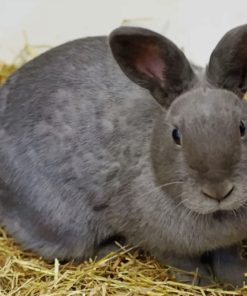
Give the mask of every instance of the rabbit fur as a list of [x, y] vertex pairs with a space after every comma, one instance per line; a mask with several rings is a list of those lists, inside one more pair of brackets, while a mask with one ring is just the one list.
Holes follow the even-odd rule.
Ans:
[[[46, 52], [25, 65], [14, 73], [0, 90], [0, 223], [24, 248], [33, 250], [49, 261], [55, 258], [84, 260], [96, 256], [101, 256], [115, 248], [114, 240], [144, 249], [163, 263], [191, 270], [198, 268], [201, 274], [209, 274], [201, 259], [203, 254], [209, 254], [212, 269], [219, 280], [239, 285], [243, 282], [247, 264], [238, 254], [238, 246], [247, 235], [247, 139], [240, 131], [240, 124], [244, 129], [247, 116], [247, 103], [242, 99], [247, 87], [247, 25], [242, 25], [226, 33], [212, 53], [207, 68], [203, 69], [192, 65], [172, 41], [148, 29], [129, 27], [121, 27], [113, 31], [109, 37], [91, 37], [69, 42]], [[173, 137], [174, 129], [181, 143], [175, 143]]]

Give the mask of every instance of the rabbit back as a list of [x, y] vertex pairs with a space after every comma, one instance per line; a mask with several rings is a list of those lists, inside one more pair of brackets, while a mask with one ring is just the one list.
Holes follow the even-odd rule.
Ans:
[[[25, 65], [12, 76], [0, 91], [1, 102], [0, 111], [0, 166], [3, 195], [0, 199], [0, 211], [1, 219], [9, 232], [28, 248], [37, 250], [46, 257], [69, 257], [92, 256], [94, 245], [117, 232], [117, 225], [124, 221], [129, 211], [128, 197], [131, 193], [131, 189], [126, 190], [129, 180], [141, 173], [140, 155], [148, 153], [154, 114], [159, 111], [158, 105], [151, 97], [148, 92], [131, 82], [122, 72], [113, 60], [105, 37], [78, 40], [61, 46], [51, 50]], [[116, 207], [121, 209], [123, 219], [115, 217]], [[125, 201], [121, 200], [121, 194], [125, 190]]]

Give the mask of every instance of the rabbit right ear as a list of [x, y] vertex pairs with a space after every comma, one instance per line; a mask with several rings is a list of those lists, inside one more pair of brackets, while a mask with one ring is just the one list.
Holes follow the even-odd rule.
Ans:
[[209, 64], [207, 68], [207, 77], [210, 83], [218, 87], [223, 88], [230, 90], [234, 92], [242, 98], [247, 89], [247, 25], [242, 25], [231, 30], [224, 35], [222, 39], [221, 39], [212, 53], [210, 59]]
[[182, 51], [177, 48], [171, 41], [161, 35], [146, 29], [131, 27], [120, 27], [112, 32], [109, 39], [110, 46], [114, 57], [125, 74], [133, 81], [143, 87], [148, 89], [161, 105], [168, 107], [175, 97], [192, 87], [195, 80], [195, 76], [189, 62], [184, 55]]

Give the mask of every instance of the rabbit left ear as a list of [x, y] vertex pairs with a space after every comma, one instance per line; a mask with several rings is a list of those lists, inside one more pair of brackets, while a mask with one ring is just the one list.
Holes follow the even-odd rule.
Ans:
[[223, 88], [230, 90], [234, 92], [242, 98], [246, 92], [247, 88], [247, 25], [243, 25], [233, 29], [226, 33], [223, 37], [219, 42], [214, 50], [211, 55], [208, 67], [206, 72], [207, 74], [207, 78], [210, 83], [218, 87]]

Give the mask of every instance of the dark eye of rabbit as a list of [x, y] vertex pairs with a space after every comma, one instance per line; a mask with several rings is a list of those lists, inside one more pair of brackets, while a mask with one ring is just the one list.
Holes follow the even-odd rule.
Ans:
[[173, 128], [172, 135], [174, 141], [177, 145], [181, 145], [181, 136], [180, 132], [178, 128], [175, 128], [174, 130]]
[[242, 138], [245, 134], [246, 128], [245, 124], [241, 119], [239, 127], [241, 136]]

